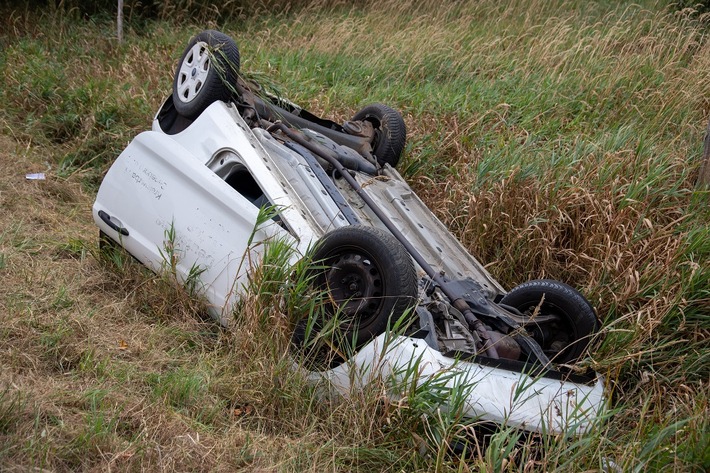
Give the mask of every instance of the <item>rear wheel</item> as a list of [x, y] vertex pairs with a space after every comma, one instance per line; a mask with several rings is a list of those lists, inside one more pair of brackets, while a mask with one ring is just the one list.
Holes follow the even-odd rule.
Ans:
[[227, 101], [236, 93], [235, 85], [240, 65], [240, 55], [237, 45], [232, 38], [220, 32], [206, 29], [193, 38], [183, 53], [176, 70], [173, 87], [173, 102], [176, 110], [179, 114], [188, 118], [195, 118], [203, 112], [209, 105], [218, 100]]
[[[499, 304], [511, 306], [531, 318], [524, 325], [549, 358], [556, 363], [567, 363], [576, 361], [584, 352], [588, 346], [592, 335], [598, 328], [598, 322], [593, 308], [583, 295], [570, 286], [561, 282], [552, 280], [534, 280], [522, 284], [514, 288], [501, 300]], [[534, 319], [537, 315], [542, 316], [552, 315], [554, 320], [536, 324]]]
[[[293, 345], [302, 352], [313, 351], [313, 342], [321, 335], [319, 331], [328, 326], [333, 317], [338, 317], [335, 328], [326, 345], [335, 349], [336, 355], [329, 354], [328, 366], [344, 361], [343, 355], [349, 347], [359, 348], [385, 331], [392, 320], [396, 320], [415, 304], [418, 289], [416, 272], [411, 258], [402, 245], [388, 233], [378, 229], [362, 226], [347, 226], [335, 230], [323, 236], [312, 256], [314, 271], [314, 285], [325, 292], [327, 297], [321, 320], [310, 320], [311, 330], [307, 329], [309, 321], [304, 319], [298, 323], [292, 339]], [[324, 357], [323, 350], [315, 349], [320, 363]]]
[[379, 103], [375, 103], [365, 107], [355, 114], [352, 121], [367, 121], [373, 124], [375, 136], [371, 144], [373, 153], [380, 164], [388, 163], [394, 168], [398, 163], [406, 143], [406, 127], [403, 119], [400, 113], [388, 106]]

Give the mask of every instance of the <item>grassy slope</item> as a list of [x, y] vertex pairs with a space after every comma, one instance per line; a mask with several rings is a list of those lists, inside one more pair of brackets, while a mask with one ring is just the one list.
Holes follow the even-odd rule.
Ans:
[[[403, 111], [411, 134], [403, 168], [423, 198], [507, 287], [534, 277], [553, 277], [574, 284], [590, 296], [605, 323], [605, 339], [587, 362], [609, 377], [618, 414], [595, 434], [572, 446], [562, 439], [550, 439], [544, 455], [530, 456], [535, 444], [521, 444], [503, 457], [495, 450], [474, 458], [465, 466], [580, 470], [598, 468], [602, 457], [612, 457], [625, 468], [682, 470], [708, 468], [708, 336], [710, 329], [710, 236], [706, 194], [691, 191], [708, 108], [710, 51], [704, 26], [655, 6], [541, 1], [504, 4], [487, 1], [441, 8], [439, 2], [422, 2], [416, 10], [388, 0], [359, 10], [305, 11], [219, 25], [240, 42], [244, 70], [263, 73], [278, 82], [293, 100], [344, 119], [367, 102], [383, 101]], [[241, 310], [239, 330], [223, 334], [196, 318], [194, 303], [168, 278], [154, 278], [128, 261], [111, 262], [98, 257], [89, 209], [100, 176], [130, 138], [145, 128], [169, 87], [173, 64], [190, 35], [202, 28], [156, 22], [129, 33], [125, 45], [115, 46], [109, 23], [82, 22], [58, 14], [41, 18], [16, 12], [5, 17], [0, 39], [1, 95], [0, 264], [1, 286], [0, 463], [4, 468], [37, 466], [62, 470], [101, 468], [135, 469], [420, 470], [466, 468], [430, 441], [429, 456], [419, 457], [416, 440], [436, 430], [420, 421], [415, 398], [391, 407], [373, 391], [348, 402], [315, 400], [303, 382], [288, 371], [283, 355], [285, 322], [271, 296], [252, 297]], [[23, 173], [49, 169], [46, 182], [25, 182]], [[497, 438], [505, 447], [513, 437], [505, 431]]]

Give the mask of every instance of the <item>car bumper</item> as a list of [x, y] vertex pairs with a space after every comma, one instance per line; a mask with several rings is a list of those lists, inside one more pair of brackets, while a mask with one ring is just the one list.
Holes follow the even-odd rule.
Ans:
[[[598, 376], [589, 383], [582, 383], [542, 376], [533, 376], [520, 372], [447, 357], [430, 347], [421, 339], [383, 334], [361, 349], [345, 363], [327, 371], [309, 372], [307, 377], [313, 382], [326, 382], [333, 389], [346, 397], [351, 393], [360, 392], [364, 386], [374, 382], [384, 382], [391, 398], [404, 399], [406, 393], [414, 393], [421, 389], [434, 390], [442, 401], [440, 409], [462, 408], [463, 416], [471, 421], [489, 422], [519, 428], [527, 431], [551, 434], [578, 435], [588, 432], [602, 415], [606, 406], [603, 377]], [[461, 405], [450, 405], [457, 402]]]

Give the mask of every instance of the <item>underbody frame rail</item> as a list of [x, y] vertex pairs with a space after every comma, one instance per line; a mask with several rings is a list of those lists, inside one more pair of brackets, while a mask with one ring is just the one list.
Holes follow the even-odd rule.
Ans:
[[[487, 357], [498, 359], [499, 355], [496, 349], [494, 340], [481, 320], [474, 314], [469, 301], [460, 291], [454, 290], [457, 286], [434, 270], [412, 244], [406, 238], [389, 218], [385, 215], [344, 166], [332, 153], [321, 150], [320, 146], [307, 140], [302, 134], [291, 129], [281, 122], [277, 122], [267, 128], [268, 132], [280, 131], [289, 138], [317, 154], [335, 168], [375, 214], [418, 264], [450, 301], [454, 308], [461, 312], [469, 325], [482, 340], [483, 350]], [[500, 319], [505, 324], [516, 331], [516, 340], [528, 354], [532, 354], [543, 367], [549, 366], [550, 362], [538, 343], [524, 332], [523, 328], [507, 315], [505, 310], [490, 303], [484, 302], [479, 304], [479, 314]]]

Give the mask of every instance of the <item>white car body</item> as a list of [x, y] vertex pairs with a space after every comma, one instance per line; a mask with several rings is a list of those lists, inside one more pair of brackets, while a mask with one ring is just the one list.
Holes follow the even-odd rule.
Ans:
[[[381, 381], [399, 388], [394, 394], [408, 392], [410, 385], [436, 385], [438, 390], [444, 392], [462, 389], [465, 397], [462, 407], [462, 414], [473, 422], [477, 421], [517, 427], [525, 431], [573, 436], [587, 433], [603, 415], [605, 403], [603, 378], [599, 377], [589, 384], [531, 375], [508, 369], [459, 360], [445, 356], [419, 339], [402, 336], [390, 337], [386, 334], [382, 334], [360, 350], [347, 362], [328, 371], [308, 373], [313, 382], [325, 379], [334, 390], [346, 396], [372, 382]], [[412, 375], [412, 367], [417, 374]]]
[[[120, 243], [134, 257], [157, 272], [165, 263], [162, 251], [167, 231], [174, 231], [178, 273], [185, 279], [195, 265], [203, 270], [200, 279], [213, 315], [227, 325], [234, 305], [243, 289], [248, 268], [247, 259], [258, 261], [261, 242], [274, 237], [286, 238], [297, 249], [293, 263], [329, 230], [351, 224], [302, 155], [283, 145], [263, 128], [249, 128], [233, 104], [216, 101], [180, 133], [166, 134], [156, 117], [152, 130], [139, 134], [120, 155], [105, 176], [93, 207], [94, 220], [103, 233]], [[469, 418], [514, 426], [530, 431], [556, 433], [583, 433], [592, 426], [605, 406], [604, 384], [600, 376], [585, 383], [542, 376], [532, 377], [522, 372], [448, 357], [422, 339], [382, 334], [360, 349], [349, 361], [329, 370], [310, 372], [310, 379], [327, 381], [343, 395], [376, 377], [402, 382], [421, 383], [453, 370], [457, 375], [445, 378], [447, 387], [470, 386], [465, 410]], [[491, 300], [506, 292], [433, 215], [394, 169], [386, 165], [380, 177], [353, 173], [365, 190], [437, 271], [477, 281]], [[385, 228], [379, 220], [345, 182], [333, 181], [362, 224]], [[272, 220], [255, 230], [260, 204], [267, 201], [281, 209], [279, 224]], [[265, 197], [250, 198], [236, 188], [248, 181], [236, 178], [247, 171]], [[414, 380], [396, 379], [416, 359], [419, 376]]]
[[[259, 227], [254, 243], [277, 236], [291, 240], [302, 255], [319, 238], [330, 230], [349, 224], [301, 155], [282, 145], [263, 129], [250, 129], [232, 105], [216, 101], [185, 130], [173, 135], [164, 134], [156, 118], [152, 131], [142, 133], [122, 152], [105, 177], [93, 208], [94, 220], [103, 232], [112, 237], [117, 235], [99, 215], [99, 210], [108, 213], [116, 224], [127, 229], [130, 236], [121, 239], [121, 244], [138, 260], [157, 271], [164, 262], [160, 252], [165, 233], [173, 225], [178, 238], [177, 247], [181, 251], [178, 269], [185, 277], [194, 264], [205, 270], [201, 277], [213, 313], [222, 317], [230, 311], [245, 274], [242, 261], [257, 220], [258, 208], [224, 181], [235, 168], [247, 168], [270, 203], [280, 208], [282, 220], [289, 230], [274, 224]], [[376, 178], [362, 174], [356, 176], [370, 196], [377, 200], [403, 233], [414, 240], [436, 270], [462, 277], [470, 277], [481, 283], [491, 296], [506, 292], [431, 213], [395, 170], [387, 165], [384, 177]], [[343, 183], [338, 188], [351, 201], [359, 219], [370, 225], [384, 227], [351, 190]]]

